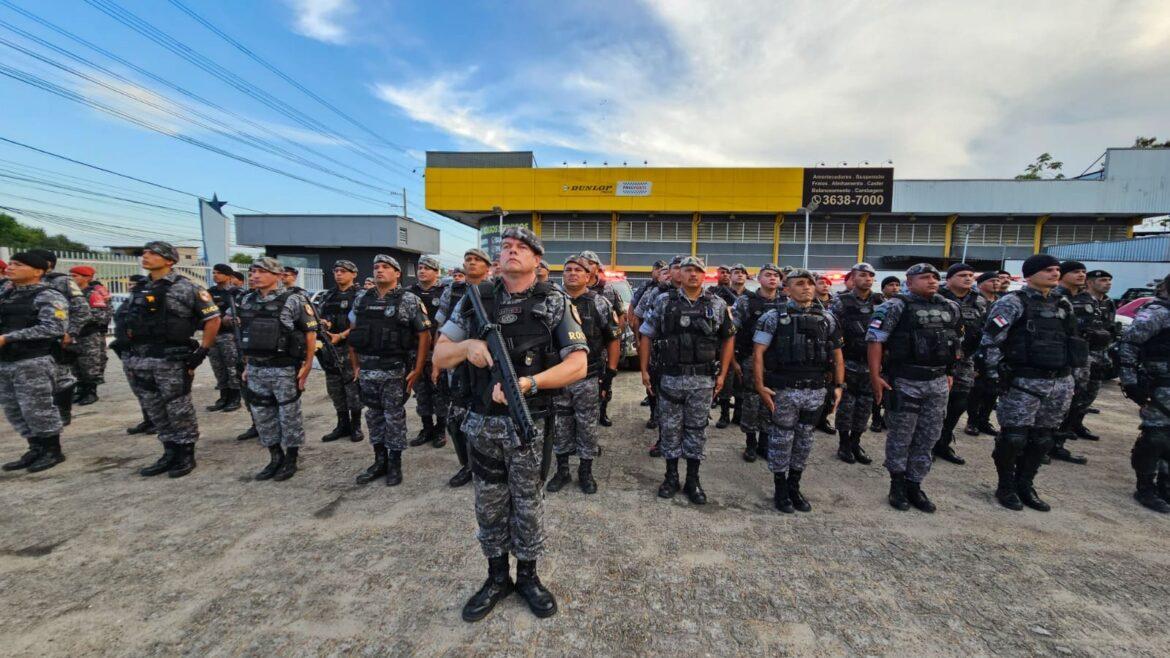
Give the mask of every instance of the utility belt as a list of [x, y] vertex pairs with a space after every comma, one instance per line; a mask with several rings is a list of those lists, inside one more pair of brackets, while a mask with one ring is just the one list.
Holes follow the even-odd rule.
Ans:
[[716, 376], [718, 365], [715, 363], [704, 364], [685, 365], [675, 364], [667, 365], [663, 364], [658, 366], [658, 371], [661, 375], [680, 376]]
[[245, 353], [249, 363], [259, 367], [295, 367], [301, 364], [301, 360], [288, 355], [274, 356], [275, 357], [253, 356]]
[[362, 369], [385, 370], [394, 370], [400, 368], [405, 368], [406, 362], [405, 357], [377, 357], [370, 355], [359, 355], [359, 362]]
[[915, 381], [927, 381], [948, 375], [946, 366], [928, 366], [906, 365], [899, 365], [890, 369], [892, 377], [905, 379]]
[[[525, 398], [531, 417], [535, 420], [550, 418], [555, 414], [552, 394], [560, 393], [560, 388], [546, 395], [543, 389], [534, 397]], [[485, 417], [510, 417], [506, 406], [491, 404], [486, 409], [481, 396], [475, 396], [470, 400], [469, 410]]]
[[106, 334], [108, 331], [108, 325], [96, 325], [92, 324], [84, 327], [78, 332], [78, 337], [83, 337], [95, 334]]
[[54, 341], [46, 340], [37, 340], [35, 341], [18, 341], [6, 344], [0, 348], [0, 362], [16, 362], [38, 357], [54, 355], [55, 351]]
[[197, 347], [193, 339], [188, 345], [178, 345], [163, 343], [132, 343], [129, 348], [129, 352], [133, 356], [151, 358], [158, 358], [170, 361], [185, 361]]
[[1067, 376], [1071, 374], [1071, 369], [1067, 367], [1058, 369], [1041, 369], [1027, 366], [1019, 367], [1012, 366], [1011, 371], [1013, 378], [1020, 377], [1034, 379], [1059, 379]]
[[806, 377], [797, 378], [791, 377], [785, 377], [781, 375], [765, 375], [765, 383], [769, 388], [778, 389], [823, 389], [828, 387], [826, 381], [823, 377], [819, 378], [810, 379]]

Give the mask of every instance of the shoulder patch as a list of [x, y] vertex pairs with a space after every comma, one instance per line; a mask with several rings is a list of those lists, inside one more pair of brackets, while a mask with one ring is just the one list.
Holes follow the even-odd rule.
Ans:
[[200, 289], [197, 294], [198, 298], [203, 301], [208, 302], [212, 301], [212, 297], [208, 291], [204, 289]]
[[1002, 315], [997, 315], [991, 319], [992, 323], [1001, 328], [1006, 327], [1009, 323], [1007, 319]]
[[68, 314], [66, 310], [61, 308], [54, 308], [54, 316], [58, 319], [63, 320], [67, 318]]
[[568, 307], [568, 308], [574, 321], [578, 323], [579, 325], [582, 324], [582, 320], [577, 309], [575, 304], [569, 303], [565, 305]]
[[306, 312], [309, 316], [314, 316], [315, 314], [312, 304], [308, 303], [304, 303], [304, 308]]

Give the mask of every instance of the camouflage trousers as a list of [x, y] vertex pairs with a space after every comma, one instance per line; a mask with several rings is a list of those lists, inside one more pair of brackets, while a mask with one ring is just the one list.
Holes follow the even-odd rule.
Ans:
[[704, 459], [705, 429], [709, 422], [709, 410], [713, 395], [714, 377], [694, 375], [669, 375], [663, 374], [657, 392], [659, 431], [659, 446], [664, 459]]
[[182, 444], [194, 444], [200, 436], [195, 411], [190, 394], [191, 386], [185, 363], [152, 357], [134, 356], [127, 354], [124, 361], [131, 389], [139, 400], [144, 411], [158, 431], [158, 441]]
[[404, 406], [406, 397], [405, 384], [405, 368], [401, 366], [392, 370], [364, 369], [360, 371], [359, 384], [362, 402], [366, 409], [365, 415], [370, 442], [375, 445], [382, 444], [390, 451], [403, 451], [407, 448], [406, 436], [407, 432], [406, 415]]
[[745, 433], [758, 433], [762, 434], [768, 430], [768, 418], [760, 398], [754, 387], [753, 361], [750, 357], [739, 361], [742, 373], [740, 389], [736, 391], [738, 409], [740, 413], [740, 428]]
[[[122, 359], [122, 369], [128, 383], [130, 381], [132, 376], [131, 371], [127, 363], [125, 354]], [[142, 417], [145, 421], [150, 418], [146, 410], [146, 407], [142, 399], [136, 396], [136, 400], [139, 405]]]
[[108, 359], [105, 333], [94, 333], [77, 338], [76, 360], [72, 367], [76, 378], [81, 383], [92, 385], [104, 384], [104, 373]]
[[56, 378], [54, 392], [60, 392], [71, 388], [75, 386], [77, 382], [77, 378], [74, 373], [74, 368], [73, 363], [55, 363], [56, 373]]
[[1069, 407], [1068, 415], [1071, 420], [1079, 421], [1086, 413], [1089, 408], [1098, 396], [1102, 380], [1093, 379], [1090, 365], [1085, 367], [1073, 369], [1074, 391]]
[[0, 404], [8, 421], [19, 435], [26, 439], [47, 437], [57, 435], [62, 431], [62, 420], [52, 398], [58, 369], [52, 356], [41, 356], [12, 362], [0, 362]]
[[449, 391], [445, 374], [441, 372], [437, 382], [432, 382], [430, 378], [432, 367], [432, 362], [429, 358], [424, 367], [423, 374], [416, 383], [414, 390], [416, 397], [416, 412], [420, 417], [427, 416], [445, 417], [446, 409], [449, 404]]
[[326, 391], [338, 417], [344, 417], [354, 412], [360, 412], [362, 408], [359, 380], [351, 380], [347, 385], [340, 371], [327, 369], [323, 369], [325, 375]]
[[542, 456], [538, 440], [523, 448], [508, 416], [487, 416], [468, 411], [462, 429], [468, 438], [471, 467], [475, 491], [475, 505], [478, 539], [485, 557], [492, 558], [511, 552], [519, 560], [536, 560], [543, 553], [544, 543], [541, 466]]
[[814, 428], [818, 422], [825, 403], [826, 388], [782, 388], [774, 391], [775, 411], [768, 426], [768, 467], [775, 474], [804, 470], [814, 442]]
[[975, 368], [973, 360], [968, 358], [957, 361], [953, 367], [951, 394], [958, 392], [964, 395], [968, 395], [974, 386], [975, 380]]
[[1158, 386], [1151, 393], [1151, 397], [1157, 404], [1149, 402], [1140, 408], [1140, 420], [1139, 429], [1165, 429], [1170, 428], [1170, 394], [1170, 387]]
[[597, 378], [586, 377], [564, 388], [554, 401], [555, 415], [555, 452], [559, 455], [567, 455], [575, 452], [580, 459], [594, 459], [597, 453], [598, 439], [598, 423], [600, 415], [599, 382]]
[[1028, 428], [1052, 430], [1060, 426], [1068, 412], [1073, 394], [1074, 384], [1071, 375], [1056, 379], [1044, 379], [1017, 377], [1013, 379], [1008, 389], [1000, 393], [996, 409], [997, 418], [1002, 428]]
[[852, 432], [860, 434], [865, 432], [868, 426], [873, 404], [873, 394], [870, 382], [868, 365], [854, 361], [845, 361], [845, 386], [835, 417], [836, 428], [840, 431]]
[[304, 432], [300, 394], [297, 387], [295, 366], [271, 367], [248, 364], [246, 368], [246, 383], [251, 415], [261, 443], [264, 447], [280, 446], [284, 448], [298, 447], [304, 444]]
[[228, 332], [227, 334], [221, 333], [217, 334], [215, 342], [208, 354], [208, 359], [215, 377], [217, 390], [237, 390], [241, 388], [240, 375], [237, 366], [238, 351], [234, 333]]
[[910, 482], [921, 483], [929, 473], [932, 463], [932, 450], [940, 435], [945, 415], [949, 391], [946, 376], [923, 381], [894, 378], [893, 389], [885, 392], [884, 396], [891, 396], [891, 402], [887, 416], [888, 431], [886, 445], [885, 467], [891, 475], [904, 473]]

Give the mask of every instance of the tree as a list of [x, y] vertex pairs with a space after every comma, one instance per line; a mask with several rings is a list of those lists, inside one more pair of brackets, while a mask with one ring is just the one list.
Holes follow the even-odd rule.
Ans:
[[1022, 174], [1015, 176], [1015, 180], [1032, 180], [1055, 179], [1063, 179], [1064, 175], [1061, 171], [1063, 167], [1063, 163], [1059, 161], [1055, 161], [1049, 153], [1045, 152], [1038, 156], [1035, 161], [1027, 166]]
[[82, 243], [71, 240], [62, 234], [50, 236], [43, 229], [26, 226], [20, 223], [13, 217], [4, 213], [0, 213], [0, 245], [16, 248], [42, 248], [54, 251], [88, 251], [88, 246]]
[[255, 260], [252, 256], [246, 253], [241, 252], [233, 253], [229, 260], [232, 263], [245, 265], [249, 265]]
[[1158, 144], [1157, 137], [1144, 137], [1140, 136], [1135, 138], [1133, 146], [1136, 148], [1170, 148], [1170, 138]]

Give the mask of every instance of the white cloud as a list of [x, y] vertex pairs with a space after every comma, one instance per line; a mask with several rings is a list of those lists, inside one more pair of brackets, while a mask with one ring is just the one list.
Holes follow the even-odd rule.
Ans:
[[[1088, 1], [1032, 5], [1013, 2], [857, 3], [672, 0], [643, 0], [661, 33], [635, 48], [619, 41], [598, 48], [595, 43], [521, 63], [508, 79], [477, 87], [469, 75], [449, 75], [409, 86], [378, 85], [378, 95], [412, 117], [467, 141], [492, 148], [563, 148], [662, 165], [771, 165], [894, 160], [900, 177], [1003, 176], [1014, 174], [1041, 151], [1051, 151], [1072, 167], [1089, 162], [1107, 146], [1128, 145], [1136, 133], [1165, 130], [1165, 109], [1170, 99], [1170, 5], [1160, 2]], [[557, 77], [552, 71], [574, 71], [570, 77]]]
[[347, 31], [341, 20], [356, 10], [351, 0], [285, 0], [296, 13], [295, 20], [295, 31], [310, 38], [333, 44], [345, 44], [348, 38]]

